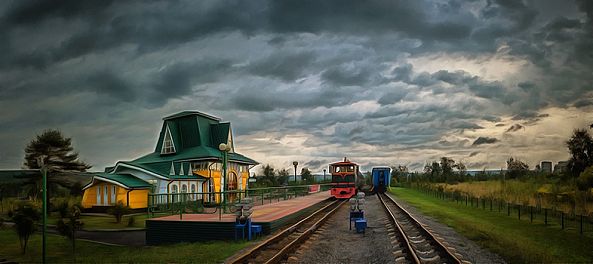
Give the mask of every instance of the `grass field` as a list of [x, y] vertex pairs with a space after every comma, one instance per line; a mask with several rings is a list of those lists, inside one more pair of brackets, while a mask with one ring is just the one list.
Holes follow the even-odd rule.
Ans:
[[452, 227], [461, 234], [500, 255], [506, 260], [513, 263], [553, 262], [588, 263], [593, 260], [593, 238], [586, 236], [581, 236], [577, 233], [562, 231], [554, 227], [547, 227], [542, 223], [535, 223], [531, 224], [527, 221], [517, 219], [495, 211], [493, 212], [476, 208], [469, 207], [433, 197], [413, 189], [401, 188], [393, 188], [392, 193], [414, 206], [424, 213], [437, 219], [442, 223]]
[[[49, 263], [70, 263], [74, 262], [83, 263], [219, 263], [247, 245], [247, 242], [224, 242], [186, 243], [163, 246], [137, 247], [122, 247], [101, 245], [84, 241], [77, 241], [77, 248], [76, 255], [72, 254], [70, 241], [60, 236], [54, 235], [48, 235], [47, 259]], [[41, 236], [37, 234], [31, 237], [26, 254], [21, 254], [17, 236], [14, 230], [6, 228], [0, 231], [0, 257], [16, 262], [23, 263], [41, 262]]]
[[[82, 229], [113, 229], [136, 228], [145, 228], [145, 221], [149, 216], [146, 214], [139, 214], [134, 216], [134, 223], [132, 226], [128, 226], [128, 219], [132, 216], [124, 216], [120, 223], [116, 223], [114, 216], [89, 216], [85, 215], [81, 216], [81, 219], [84, 224]], [[58, 221], [59, 217], [57, 213], [52, 213], [48, 219], [48, 223], [55, 225]]]

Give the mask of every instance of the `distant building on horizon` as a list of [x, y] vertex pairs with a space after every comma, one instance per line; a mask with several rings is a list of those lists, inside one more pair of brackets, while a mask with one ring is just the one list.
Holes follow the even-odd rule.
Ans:
[[552, 161], [541, 161], [540, 164], [540, 171], [543, 172], [548, 173], [552, 173]]
[[560, 161], [554, 166], [553, 171], [555, 173], [561, 173], [566, 171], [568, 163], [568, 161]]

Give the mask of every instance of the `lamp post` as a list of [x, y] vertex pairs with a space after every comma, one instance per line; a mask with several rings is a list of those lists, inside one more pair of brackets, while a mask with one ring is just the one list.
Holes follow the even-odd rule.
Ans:
[[326, 169], [323, 169], [323, 179], [325, 182], [326, 178]]
[[295, 184], [296, 186], [297, 178], [297, 169], [298, 163], [297, 161], [293, 161], [294, 171], [295, 171], [294, 176]]
[[221, 151], [223, 158], [223, 165], [222, 163], [223, 169], [223, 175], [221, 175], [220, 183], [221, 195], [221, 202], [225, 202], [224, 195], [226, 181], [227, 171], [227, 167], [228, 153], [231, 149], [230, 145], [224, 143], [220, 143], [219, 146], [219, 150]]
[[46, 263], [46, 240], [47, 218], [47, 172], [48, 168], [44, 161], [45, 156], [43, 155], [37, 158], [38, 165], [42, 174], [42, 195], [43, 193], [42, 200], [43, 198], [42, 205], [42, 211], [43, 215], [42, 222], [42, 263]]

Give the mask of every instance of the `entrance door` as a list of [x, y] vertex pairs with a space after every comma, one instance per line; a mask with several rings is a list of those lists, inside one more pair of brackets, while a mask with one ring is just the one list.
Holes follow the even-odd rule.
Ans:
[[[228, 191], [235, 191], [238, 189], [237, 180], [237, 176], [234, 172], [230, 172], [228, 176], [228, 186], [227, 184]], [[228, 198], [229, 198], [229, 202], [234, 202], [236, 198], [236, 193], [229, 193]]]

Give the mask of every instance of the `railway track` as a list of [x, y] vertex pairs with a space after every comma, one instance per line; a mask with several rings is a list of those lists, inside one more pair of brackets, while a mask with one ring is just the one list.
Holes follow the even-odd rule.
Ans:
[[398, 243], [394, 244], [399, 250], [395, 251], [397, 263], [405, 262], [420, 263], [462, 263], [462, 260], [450, 249], [446, 246], [433, 234], [428, 230], [407, 211], [400, 206], [395, 200], [389, 196], [384, 194], [378, 194], [378, 197], [387, 213], [394, 227], [394, 232]]
[[335, 200], [316, 211], [306, 218], [287, 228], [235, 258], [231, 259], [228, 263], [277, 263], [281, 261], [298, 246], [308, 239], [310, 235], [326, 221], [329, 217], [347, 201]]

